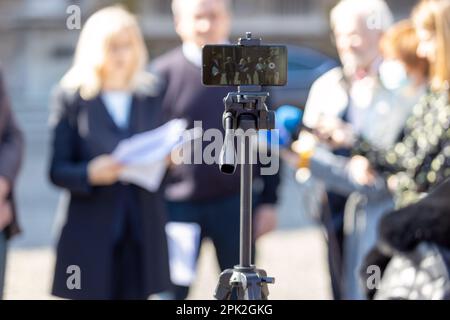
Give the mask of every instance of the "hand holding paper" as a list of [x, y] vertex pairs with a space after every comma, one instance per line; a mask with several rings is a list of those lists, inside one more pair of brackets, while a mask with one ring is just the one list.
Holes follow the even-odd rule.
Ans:
[[156, 191], [159, 187], [167, 167], [166, 158], [171, 153], [172, 149], [182, 143], [182, 136], [187, 126], [187, 122], [182, 119], [174, 119], [159, 127], [153, 130], [135, 135], [128, 139], [121, 141], [112, 154], [115, 159], [124, 166], [119, 178], [122, 181], [136, 184], [150, 191]]

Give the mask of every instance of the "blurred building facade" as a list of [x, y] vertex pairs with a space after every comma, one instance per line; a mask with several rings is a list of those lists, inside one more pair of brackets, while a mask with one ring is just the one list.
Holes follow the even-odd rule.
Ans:
[[[150, 56], [157, 56], [180, 43], [174, 31], [170, 7], [171, 0], [134, 0], [122, 1], [98, 0], [1, 0], [0, 5], [0, 57], [15, 109], [30, 112], [46, 110], [49, 90], [70, 65], [79, 30], [69, 30], [66, 26], [66, 21], [69, 16], [66, 9], [73, 4], [81, 8], [81, 24], [94, 10], [120, 1], [138, 15], [150, 50]], [[254, 35], [262, 36], [266, 42], [280, 42], [310, 46], [334, 56], [334, 49], [331, 45], [328, 18], [329, 11], [339, 1], [335, 0], [232, 0], [234, 20], [232, 28], [232, 37], [236, 38], [248, 31], [253, 31]], [[410, 0], [392, 0], [388, 2], [397, 19], [407, 16], [415, 2]]]

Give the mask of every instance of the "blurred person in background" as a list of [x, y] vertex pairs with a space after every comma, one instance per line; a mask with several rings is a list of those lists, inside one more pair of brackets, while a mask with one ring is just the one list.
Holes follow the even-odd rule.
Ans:
[[[357, 272], [363, 257], [375, 241], [375, 225], [380, 216], [393, 205], [391, 196], [382, 178], [375, 180], [370, 172], [360, 173], [358, 158], [349, 161], [357, 137], [362, 136], [369, 140], [380, 148], [388, 148], [394, 144], [401, 132], [406, 120], [423, 89], [423, 79], [427, 73], [419, 66], [408, 63], [414, 71], [423, 76], [415, 78], [415, 73], [409, 73], [413, 83], [409, 83], [404, 66], [407, 62], [400, 54], [401, 51], [409, 51], [409, 55], [415, 55], [415, 48], [411, 49], [406, 45], [408, 38], [399, 43], [388, 34], [384, 35], [392, 23], [392, 16], [385, 2], [380, 0], [372, 0], [363, 2], [356, 0], [343, 0], [331, 11], [331, 23], [342, 68], [332, 69], [319, 78], [313, 85], [306, 106], [303, 121], [304, 125], [314, 130], [315, 136], [302, 132], [299, 140], [292, 147], [300, 146], [300, 159], [296, 161], [301, 168], [308, 168], [313, 177], [321, 181], [327, 191], [327, 199], [324, 205], [322, 219], [324, 223], [329, 246], [329, 265], [333, 292], [336, 299], [345, 298], [362, 298], [362, 292], [359, 286]], [[383, 35], [396, 52], [395, 56], [384, 58], [379, 46]], [[393, 33], [401, 37], [405, 32], [398, 25]], [[310, 144], [306, 140], [319, 141], [319, 146], [314, 141], [308, 150], [304, 149]], [[395, 58], [403, 62], [391, 61]], [[371, 187], [366, 186], [370, 181]]]
[[7, 95], [2, 73], [0, 69], [0, 300], [2, 299], [3, 293], [6, 263], [7, 247], [7, 241], [19, 232], [16, 215], [16, 211], [13, 193], [14, 186], [22, 161], [24, 145], [23, 136], [15, 121], [10, 105], [9, 99]]
[[[363, 292], [357, 276], [357, 271], [360, 267], [364, 256], [376, 241], [376, 229], [379, 218], [394, 206], [392, 196], [383, 177], [376, 177], [375, 172], [364, 172], [365, 159], [360, 156], [356, 156], [351, 159], [337, 155], [330, 155], [328, 151], [323, 151], [320, 147], [313, 151], [313, 157], [308, 161], [308, 166], [313, 176], [325, 182], [327, 188], [340, 195], [349, 196], [345, 205], [343, 226], [344, 232], [342, 261], [343, 269], [342, 291], [346, 298], [363, 298]], [[351, 146], [351, 154], [357, 154], [361, 145], [359, 140], [364, 141], [370, 132], [386, 122], [390, 122], [391, 126], [382, 127], [386, 132], [379, 131], [379, 135], [384, 135], [383, 139], [396, 132], [397, 137], [392, 139], [391, 145], [401, 138], [401, 133], [414, 104], [425, 91], [428, 74], [428, 61], [417, 56], [418, 38], [411, 22], [406, 20], [396, 24], [388, 30], [381, 39], [380, 46], [384, 61], [380, 67], [379, 77], [380, 85], [393, 93], [395, 99], [385, 99], [385, 103], [397, 102], [393, 105], [378, 105], [380, 117], [384, 114], [389, 120], [377, 119], [381, 123], [371, 125], [367, 124], [366, 131], [358, 135], [351, 127], [337, 119], [333, 121], [334, 127], [329, 128], [319, 127], [318, 136], [324, 144], [328, 144], [334, 147], [339, 146]], [[367, 117], [373, 118], [368, 109]]]
[[241, 58], [238, 65], [238, 74], [239, 84], [246, 85], [244, 84], [248, 84], [248, 76], [249, 68], [247, 62], [248, 61], [244, 58]]
[[388, 184], [396, 199], [396, 205], [399, 210], [388, 215], [381, 221], [379, 229], [379, 244], [368, 254], [364, 267], [384, 259], [382, 268], [390, 258], [397, 253], [406, 253], [411, 251], [421, 242], [437, 243], [450, 251], [450, 207], [434, 199], [419, 201], [432, 189], [440, 189], [439, 185], [449, 178], [450, 172], [450, 0], [423, 0], [413, 11], [412, 17], [420, 42], [416, 53], [428, 60], [430, 64], [429, 89], [426, 94], [414, 108], [411, 116], [407, 121], [403, 136], [400, 142], [388, 150], [380, 150], [367, 143], [360, 153], [367, 157], [366, 171], [375, 169], [388, 179]]
[[[231, 0], [195, 0], [191, 1], [173, 0], [172, 6], [175, 28], [183, 43], [181, 46], [155, 60], [151, 68], [165, 80], [165, 91], [163, 103], [164, 112], [167, 118], [186, 118], [192, 127], [195, 121], [201, 121], [202, 129], [207, 130], [213, 128], [223, 131], [222, 124], [222, 115], [224, 110], [223, 99], [232, 89], [231, 87], [206, 87], [202, 85], [201, 76], [202, 56], [201, 47], [206, 44], [229, 44], [231, 16]], [[184, 227], [188, 230], [189, 226], [196, 226], [200, 231], [200, 239], [207, 237], [212, 239], [221, 271], [239, 263], [239, 229], [240, 179], [239, 174], [227, 175], [220, 172], [217, 162], [210, 165], [203, 163], [174, 165], [169, 171], [165, 192], [171, 224]], [[254, 206], [254, 234], [256, 238], [273, 229], [276, 223], [275, 203], [278, 174], [274, 176], [264, 176], [264, 183], [255, 183]], [[185, 278], [172, 278], [176, 287], [175, 298], [185, 299], [194, 275], [189, 273]], [[181, 246], [195, 247], [195, 261], [199, 252], [199, 244], [194, 237], [177, 239]], [[203, 150], [192, 150], [203, 154]]]
[[[380, 45], [381, 52], [385, 62], [383, 67], [387, 66], [388, 72], [381, 72], [383, 79], [383, 83], [391, 89], [409, 90], [413, 92], [405, 92], [405, 93], [414, 96], [425, 94], [426, 87], [428, 82], [429, 68], [428, 60], [422, 57], [418, 56], [417, 51], [419, 44], [419, 39], [411, 19], [407, 19], [398, 22], [388, 30], [381, 40]], [[410, 114], [410, 110], [406, 110], [407, 118]]]
[[402, 207], [416, 201], [433, 186], [441, 182], [450, 174], [449, 163], [450, 142], [449, 137], [450, 109], [449, 105], [450, 59], [450, 1], [427, 1], [423, 0], [413, 11], [413, 21], [419, 40], [417, 51], [418, 55], [428, 60], [430, 67], [429, 82], [427, 92], [414, 107], [412, 115], [408, 119], [400, 141], [387, 150], [380, 149], [365, 139], [360, 139], [357, 154], [367, 157], [367, 164], [365, 172], [375, 169], [389, 179], [389, 187], [395, 194], [397, 207]]
[[255, 81], [254, 74], [255, 76], [256, 66], [256, 61], [253, 61], [251, 57], [249, 55], [246, 60], [247, 61], [248, 73], [250, 83], [254, 83]]
[[230, 85], [233, 85], [236, 72], [236, 65], [232, 58], [228, 56], [226, 59], [226, 62], [224, 63], [224, 67], [226, 78], [226, 83]]
[[[377, 69], [381, 62], [381, 54], [379, 48], [379, 42], [383, 33], [392, 24], [392, 15], [386, 4], [382, 1], [369, 1], [366, 6], [359, 1], [343, 0], [331, 11], [330, 20], [333, 36], [342, 65], [327, 72], [313, 83], [306, 103], [303, 121], [304, 125], [313, 129], [320, 127], [323, 132], [326, 124], [348, 122], [356, 121], [361, 117], [356, 117], [357, 111], [364, 111], [368, 109], [366, 105], [373, 105], [378, 96], [374, 94], [376, 88], [372, 85], [378, 74]], [[324, 223], [328, 245], [328, 256], [332, 290], [335, 299], [340, 299], [342, 295], [342, 268], [344, 209], [347, 197], [339, 194], [328, 189], [327, 185], [322, 186], [327, 189], [326, 199], [323, 205], [321, 218]], [[330, 148], [329, 156], [332, 160], [334, 155], [350, 156], [350, 146]], [[367, 21], [371, 15], [380, 17], [379, 21], [380, 25], [375, 28], [369, 28]]]
[[[418, 201], [389, 213], [380, 221], [379, 230], [379, 238], [376, 246], [368, 253], [360, 270], [361, 279], [363, 283], [370, 284], [365, 286], [366, 294], [369, 299], [384, 300], [450, 300], [450, 276], [448, 271], [450, 267], [450, 221], [449, 217], [450, 207], [450, 177], [444, 181], [432, 188], [429, 193]], [[373, 286], [369, 275], [378, 268], [377, 286]]]
[[258, 57], [258, 62], [255, 67], [258, 77], [258, 81], [261, 83], [265, 83], [265, 75], [267, 67], [267, 66], [262, 57]]
[[[67, 190], [71, 194], [65, 209], [67, 215], [58, 244], [56, 264], [52, 293], [59, 297], [75, 299], [146, 299], [152, 294], [170, 291], [170, 286], [167, 244], [164, 230], [165, 222], [165, 209], [162, 194], [149, 192], [137, 186], [117, 181], [123, 167], [110, 155], [120, 141], [133, 135], [158, 127], [161, 123], [161, 103], [155, 79], [143, 70], [147, 62], [147, 51], [137, 22], [134, 16], [120, 6], [114, 6], [99, 10], [86, 21], [77, 45], [73, 66], [63, 77], [52, 101], [50, 121], [53, 129], [52, 153], [49, 175], [53, 184]], [[68, 266], [79, 266], [81, 288], [68, 288]]]

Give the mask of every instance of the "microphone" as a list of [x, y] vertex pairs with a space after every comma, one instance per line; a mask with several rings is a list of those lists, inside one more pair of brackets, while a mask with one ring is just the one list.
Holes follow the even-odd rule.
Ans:
[[292, 141], [294, 135], [298, 134], [299, 130], [302, 125], [303, 110], [297, 107], [290, 105], [283, 105], [278, 108], [275, 113], [276, 117], [275, 128], [279, 130], [279, 145], [282, 147], [288, 147]]

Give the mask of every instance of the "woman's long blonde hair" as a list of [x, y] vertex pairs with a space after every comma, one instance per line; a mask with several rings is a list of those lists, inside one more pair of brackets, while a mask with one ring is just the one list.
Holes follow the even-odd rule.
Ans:
[[130, 89], [134, 89], [143, 83], [150, 81], [151, 77], [144, 72], [148, 59], [148, 55], [142, 35], [135, 16], [121, 6], [111, 6], [102, 9], [94, 13], [86, 22], [82, 30], [77, 45], [73, 65], [63, 77], [60, 82], [61, 87], [71, 90], [79, 90], [80, 94], [83, 99], [91, 99], [98, 95], [102, 88], [103, 82], [101, 71], [104, 65], [107, 51], [110, 43], [114, 36], [125, 30], [131, 30], [130, 35], [134, 38], [132, 42], [135, 48], [137, 58], [133, 66], [129, 85]]
[[449, 91], [450, 77], [450, 0], [422, 0], [413, 11], [413, 19], [416, 25], [435, 34], [436, 44], [436, 58], [435, 62], [431, 64], [430, 75], [432, 89], [439, 91], [445, 90]]

